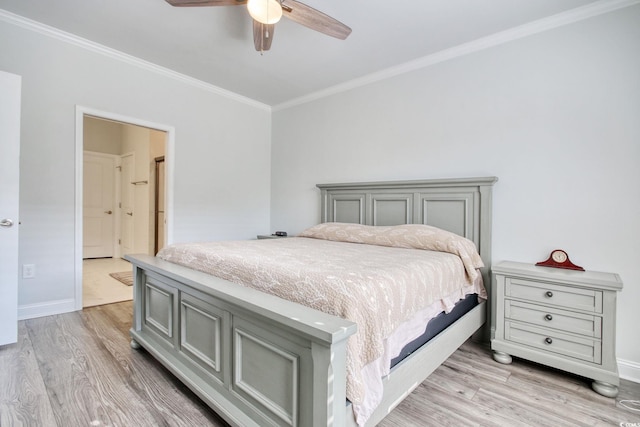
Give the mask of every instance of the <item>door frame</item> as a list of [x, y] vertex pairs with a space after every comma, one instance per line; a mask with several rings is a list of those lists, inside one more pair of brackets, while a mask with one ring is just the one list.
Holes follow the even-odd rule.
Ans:
[[156, 123], [145, 120], [83, 106], [76, 105], [75, 112], [75, 218], [74, 255], [75, 303], [75, 310], [82, 310], [82, 265], [83, 237], [83, 169], [84, 133], [84, 120], [86, 116], [144, 127], [165, 132], [165, 156], [166, 160], [165, 167], [165, 195], [166, 211], [165, 216], [166, 220], [165, 237], [167, 243], [173, 242], [174, 159], [175, 145], [175, 127], [168, 125]]

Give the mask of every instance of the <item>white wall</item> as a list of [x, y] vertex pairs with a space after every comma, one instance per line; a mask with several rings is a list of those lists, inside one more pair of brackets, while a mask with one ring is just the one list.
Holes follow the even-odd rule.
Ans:
[[20, 203], [21, 217], [19, 253], [20, 264], [36, 264], [36, 277], [19, 282], [19, 313], [22, 318], [69, 310], [75, 307], [74, 271], [75, 143], [75, 111], [76, 105], [169, 126], [175, 128], [174, 241], [250, 238], [269, 230], [270, 152], [270, 110], [253, 104], [131, 64], [5, 21], [0, 20], [0, 69], [23, 76], [20, 175]]
[[640, 273], [637, 259], [640, 251], [640, 6], [635, 6], [468, 55], [333, 96], [275, 112], [272, 127], [272, 228], [296, 233], [320, 220], [317, 183], [456, 177], [499, 176], [499, 182], [494, 186], [493, 261], [512, 260], [532, 263], [545, 259], [553, 248], [565, 248], [575, 263], [591, 270], [618, 272], [626, 285], [618, 300], [618, 333], [617, 352], [623, 374], [640, 380], [640, 341], [637, 330], [640, 323]]

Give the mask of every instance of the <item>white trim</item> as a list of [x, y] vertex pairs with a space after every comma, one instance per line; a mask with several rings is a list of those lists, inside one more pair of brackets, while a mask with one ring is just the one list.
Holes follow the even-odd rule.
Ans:
[[269, 112], [272, 108], [268, 105], [208, 83], [144, 60], [67, 32], [21, 16], [0, 8], [0, 19], [6, 22], [79, 47], [105, 56], [146, 70], [181, 82], [198, 88]]
[[466, 43], [402, 64], [340, 84], [288, 101], [272, 106], [272, 111], [279, 111], [353, 89], [420, 69], [496, 46], [577, 22], [627, 7], [639, 4], [640, 0], [601, 0], [596, 2], [500, 32]]
[[640, 363], [635, 362], [627, 360], [617, 359], [618, 365], [620, 378], [634, 382], [640, 383]]
[[39, 303], [20, 306], [18, 308], [18, 320], [22, 320], [66, 313], [76, 311], [75, 299], [64, 299], [60, 300], [49, 301], [45, 303]]
[[156, 123], [136, 118], [76, 105], [75, 156], [75, 202], [74, 271], [75, 293], [75, 310], [82, 310], [82, 279], [83, 217], [82, 195], [83, 187], [84, 116], [90, 116], [153, 129], [165, 132], [166, 136], [165, 151], [165, 176], [166, 184], [165, 189], [166, 193], [165, 197], [166, 243], [169, 244], [173, 242], [174, 183], [175, 141], [175, 127]]

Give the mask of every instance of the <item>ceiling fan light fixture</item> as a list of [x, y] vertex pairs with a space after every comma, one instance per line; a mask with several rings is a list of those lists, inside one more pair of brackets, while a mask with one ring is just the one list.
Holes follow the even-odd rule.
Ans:
[[281, 19], [283, 12], [280, 3], [276, 0], [248, 0], [247, 4], [247, 8], [252, 18], [257, 21], [264, 24], [275, 24]]

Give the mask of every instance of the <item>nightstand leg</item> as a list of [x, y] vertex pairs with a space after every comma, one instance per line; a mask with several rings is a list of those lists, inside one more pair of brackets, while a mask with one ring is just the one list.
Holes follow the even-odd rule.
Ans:
[[605, 382], [597, 381], [592, 381], [592, 389], [596, 392], [602, 395], [607, 397], [614, 398], [618, 395], [618, 387], [614, 385]]
[[130, 343], [130, 347], [137, 350], [141, 348], [141, 346], [136, 340], [132, 339], [131, 339]]
[[505, 364], [511, 364], [512, 362], [512, 358], [509, 354], [502, 352], [498, 351], [494, 351], [493, 356], [494, 360], [500, 363]]

